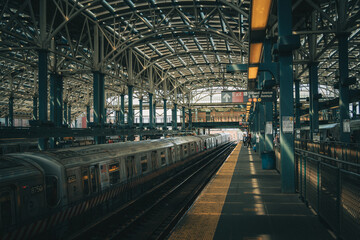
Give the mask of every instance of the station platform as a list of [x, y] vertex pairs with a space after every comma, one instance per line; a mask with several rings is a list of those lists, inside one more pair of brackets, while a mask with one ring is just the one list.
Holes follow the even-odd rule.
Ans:
[[178, 224], [168, 238], [172, 240], [187, 239], [217, 239], [262, 240], [317, 239], [335, 239], [314, 213], [299, 199], [298, 194], [287, 194], [281, 193], [281, 187], [280, 176], [276, 170], [261, 170], [261, 159], [259, 154], [238, 144], [216, 175], [203, 191], [191, 208]]

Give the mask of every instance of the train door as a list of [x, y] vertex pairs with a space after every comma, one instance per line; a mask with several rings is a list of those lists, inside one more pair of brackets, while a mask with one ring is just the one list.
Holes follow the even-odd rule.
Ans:
[[90, 182], [91, 192], [93, 193], [97, 193], [99, 189], [98, 190], [99, 181], [98, 177], [99, 173], [98, 175], [98, 170], [97, 166], [90, 166], [90, 172], [89, 170], [90, 176]]
[[126, 159], [126, 166], [127, 174], [127, 178], [132, 178], [136, 176], [137, 174], [135, 163], [135, 157], [133, 156], [127, 156]]
[[84, 168], [82, 169], [82, 173], [83, 191], [84, 195], [88, 195], [99, 192], [98, 191], [98, 173], [97, 166], [89, 166], [91, 167]]
[[15, 216], [15, 203], [16, 205], [15, 197], [15, 193], [11, 188], [7, 187], [0, 189], [0, 230], [2, 230], [6, 229], [12, 225], [15, 224], [16, 219]]

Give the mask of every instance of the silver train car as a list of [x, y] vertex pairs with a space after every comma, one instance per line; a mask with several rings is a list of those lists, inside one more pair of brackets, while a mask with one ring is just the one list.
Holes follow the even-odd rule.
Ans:
[[71, 227], [76, 226], [76, 222], [84, 222], [93, 214], [92, 209], [96, 209], [96, 213], [106, 214], [110, 210], [132, 199], [165, 179], [177, 170], [207, 151], [230, 141], [230, 135], [224, 133], [210, 135], [179, 137], [155, 140], [97, 145], [40, 152], [9, 154], [0, 156], [0, 239], [17, 239], [30, 238], [53, 231], [67, 225]]

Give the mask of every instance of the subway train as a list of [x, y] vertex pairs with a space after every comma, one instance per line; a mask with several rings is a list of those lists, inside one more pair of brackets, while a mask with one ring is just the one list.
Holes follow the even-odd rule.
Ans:
[[96, 213], [106, 214], [163, 181], [169, 176], [200, 156], [217, 147], [230, 141], [230, 135], [225, 133], [210, 135], [178, 137], [164, 139], [96, 145], [91, 146], [35, 152], [6, 154], [0, 157], [0, 239], [16, 239], [33, 238], [47, 234], [60, 234], [56, 237], [61, 238], [61, 229], [75, 227], [78, 222], [84, 223]]
[[[323, 124], [319, 125], [320, 141], [325, 141], [331, 135], [332, 141], [340, 141], [340, 124], [338, 123], [332, 123], [328, 124]], [[360, 141], [360, 120], [350, 120], [350, 128], [351, 142], [354, 143], [359, 143]], [[301, 128], [300, 134], [300, 138], [305, 140], [306, 139], [310, 139], [310, 126], [305, 126]]]

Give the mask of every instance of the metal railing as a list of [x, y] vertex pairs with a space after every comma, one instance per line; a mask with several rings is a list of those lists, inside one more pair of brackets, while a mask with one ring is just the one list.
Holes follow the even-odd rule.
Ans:
[[302, 199], [314, 209], [322, 219], [324, 219], [337, 235], [343, 239], [360, 239], [360, 164], [350, 162], [337, 159], [320, 154], [296, 148], [295, 155], [297, 189]]
[[327, 141], [313, 142], [312, 140], [300, 139], [296, 139], [294, 143], [295, 148], [297, 148], [328, 156], [336, 159], [340, 159], [344, 161], [355, 163], [360, 163], [360, 143], [348, 143], [332, 141]]
[[[359, 148], [355, 149], [356, 144], [347, 144], [336, 142], [325, 142], [315, 143], [308, 141], [295, 141], [295, 159], [296, 189], [302, 199], [314, 209], [317, 213], [333, 230], [337, 236], [342, 239], [360, 239], [360, 177]], [[278, 145], [275, 150], [277, 168], [281, 173], [281, 157], [280, 148]]]

